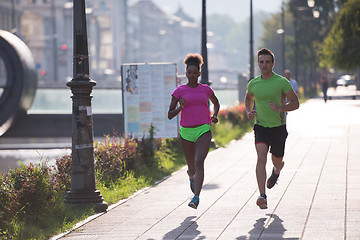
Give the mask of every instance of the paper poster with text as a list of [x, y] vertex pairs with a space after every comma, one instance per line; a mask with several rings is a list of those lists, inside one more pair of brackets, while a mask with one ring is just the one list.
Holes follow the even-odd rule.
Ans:
[[167, 114], [171, 98], [171, 94], [175, 89], [177, 85], [176, 68], [176, 63], [151, 63], [147, 64], [126, 64], [122, 65], [122, 77], [124, 126], [125, 135], [131, 135], [137, 138], [148, 137], [151, 125], [155, 127], [154, 138], [173, 138], [178, 136], [178, 123], [177, 119], [168, 120]]

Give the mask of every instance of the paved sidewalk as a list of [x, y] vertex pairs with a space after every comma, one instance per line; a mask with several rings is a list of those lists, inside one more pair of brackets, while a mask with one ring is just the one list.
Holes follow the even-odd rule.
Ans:
[[[327, 239], [347, 239], [352, 240], [360, 238], [360, 101], [339, 97], [326, 103], [320, 98], [310, 100], [300, 106], [300, 110], [288, 113], [288, 137], [285, 156], [285, 166], [280, 176], [278, 184], [272, 190], [267, 190], [268, 200], [268, 209], [262, 211], [256, 204], [258, 193], [255, 172], [256, 155], [253, 141], [253, 133], [248, 134], [240, 140], [232, 142], [228, 147], [211, 152], [206, 159], [204, 188], [201, 194], [199, 208], [195, 210], [187, 206], [191, 195], [185, 167], [155, 187], [147, 189], [122, 203], [63, 237], [62, 239], [122, 239], [126, 240], [137, 239], [155, 240], [166, 239], [235, 239], [239, 240], [256, 239]], [[270, 158], [267, 165], [268, 174], [271, 172], [272, 164]]]

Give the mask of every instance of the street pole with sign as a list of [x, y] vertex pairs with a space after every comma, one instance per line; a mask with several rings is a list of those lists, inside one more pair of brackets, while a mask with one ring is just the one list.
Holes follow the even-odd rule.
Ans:
[[71, 88], [72, 96], [72, 160], [71, 189], [66, 194], [64, 201], [69, 204], [74, 204], [78, 206], [89, 205], [93, 205], [96, 212], [101, 212], [106, 210], [108, 206], [106, 202], [104, 202], [100, 191], [96, 190], [95, 181], [94, 158], [93, 133], [93, 123], [91, 103], [92, 97], [91, 95], [92, 89], [97, 83], [89, 78], [89, 61], [86, 22], [85, 5], [85, 0], [74, 0], [73, 6], [74, 26], [74, 39], [73, 74], [73, 79], [66, 84]]

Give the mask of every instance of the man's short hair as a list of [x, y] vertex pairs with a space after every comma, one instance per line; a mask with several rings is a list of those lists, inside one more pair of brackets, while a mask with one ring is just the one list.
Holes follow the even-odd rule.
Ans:
[[259, 61], [259, 56], [262, 55], [270, 55], [272, 59], [272, 62], [274, 62], [274, 55], [271, 50], [270, 50], [266, 48], [264, 48], [260, 49], [257, 53], [258, 59]]

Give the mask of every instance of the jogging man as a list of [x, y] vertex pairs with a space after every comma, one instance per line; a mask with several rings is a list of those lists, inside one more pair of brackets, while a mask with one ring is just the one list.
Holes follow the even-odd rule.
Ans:
[[[285, 147], [285, 142], [288, 134], [286, 128], [286, 112], [299, 108], [299, 100], [290, 83], [287, 79], [273, 72], [274, 62], [274, 55], [270, 50], [263, 48], [257, 52], [258, 60], [258, 64], [261, 74], [250, 81], [247, 86], [247, 91], [244, 99], [248, 118], [251, 119], [257, 118], [254, 125], [255, 145], [257, 155], [256, 176], [260, 195], [257, 200], [257, 205], [262, 209], [267, 209], [267, 198], [265, 190], [265, 183], [270, 190], [276, 183], [280, 173], [284, 165], [283, 159]], [[272, 155], [273, 171], [266, 184], [266, 168], [267, 156], [269, 150]]]

